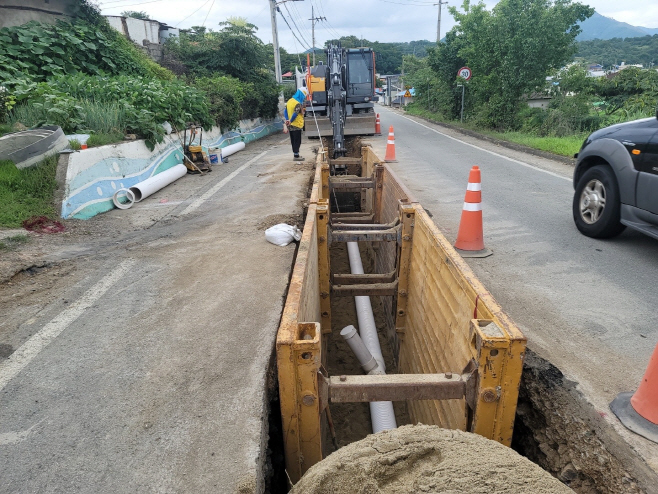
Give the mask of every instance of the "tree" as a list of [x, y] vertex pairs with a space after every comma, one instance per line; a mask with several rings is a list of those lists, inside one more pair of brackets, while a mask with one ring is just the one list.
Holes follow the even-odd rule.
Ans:
[[120, 15], [124, 17], [128, 17], [143, 20], [151, 20], [151, 19], [147, 13], [143, 11], [123, 11]]
[[[448, 8], [457, 23], [446, 38], [446, 51], [450, 56], [450, 62], [462, 61], [472, 69], [474, 75], [469, 85], [469, 92], [474, 104], [482, 110], [480, 117], [484, 124], [499, 128], [509, 128], [515, 125], [515, 116], [523, 103], [522, 97], [544, 86], [545, 77], [568, 62], [576, 51], [574, 40], [580, 31], [579, 23], [593, 15], [594, 9], [579, 3], [573, 3], [569, 0], [501, 0], [490, 12], [482, 1], [471, 7], [469, 0], [465, 0], [462, 5], [463, 13], [452, 7]], [[433, 65], [444, 71], [449, 65], [436, 59], [436, 53]], [[453, 82], [458, 73], [454, 69]], [[441, 47], [438, 54], [444, 51]]]

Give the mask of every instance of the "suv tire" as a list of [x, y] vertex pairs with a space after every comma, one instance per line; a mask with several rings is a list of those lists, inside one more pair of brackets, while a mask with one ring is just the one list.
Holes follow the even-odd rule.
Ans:
[[594, 238], [608, 238], [613, 237], [621, 233], [626, 228], [620, 221], [620, 213], [621, 207], [619, 190], [616, 178], [611, 168], [606, 165], [597, 165], [587, 170], [579, 180], [575, 190], [572, 209], [574, 221], [579, 231], [586, 236]]

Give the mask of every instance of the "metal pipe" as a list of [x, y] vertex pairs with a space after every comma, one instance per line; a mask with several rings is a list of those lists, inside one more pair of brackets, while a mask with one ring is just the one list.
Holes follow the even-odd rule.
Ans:
[[129, 188], [129, 190], [133, 193], [135, 202], [139, 202], [185, 175], [187, 171], [186, 165], [179, 164], [147, 179]]
[[[371, 304], [369, 296], [355, 296], [355, 301], [360, 335], [367, 349], [376, 361], [381, 372], [385, 375], [385, 366]], [[396, 428], [397, 426], [392, 402], [388, 401], [386, 402], [370, 402], [370, 408], [373, 433], [377, 433], [381, 431]], [[359, 249], [357, 242], [348, 242], [347, 245], [351, 271], [352, 274], [364, 274], [362, 262]]]

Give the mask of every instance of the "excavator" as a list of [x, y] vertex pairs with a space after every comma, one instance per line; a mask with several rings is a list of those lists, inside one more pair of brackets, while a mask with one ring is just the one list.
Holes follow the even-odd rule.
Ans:
[[320, 63], [312, 67], [308, 66], [304, 82], [309, 91], [306, 121], [306, 136], [313, 138], [333, 136], [333, 158], [344, 157], [347, 152], [344, 136], [371, 135], [375, 133], [376, 116], [373, 103], [379, 99], [375, 94], [375, 54], [371, 48], [346, 49], [341, 47], [340, 42], [330, 44], [325, 51], [327, 55], [327, 64]]

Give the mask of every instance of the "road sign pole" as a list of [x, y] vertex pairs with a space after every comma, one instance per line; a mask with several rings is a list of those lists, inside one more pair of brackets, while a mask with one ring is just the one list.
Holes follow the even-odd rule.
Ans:
[[464, 102], [465, 86], [466, 85], [462, 85], [462, 93], [461, 112], [461, 122], [463, 125], [463, 123]]

